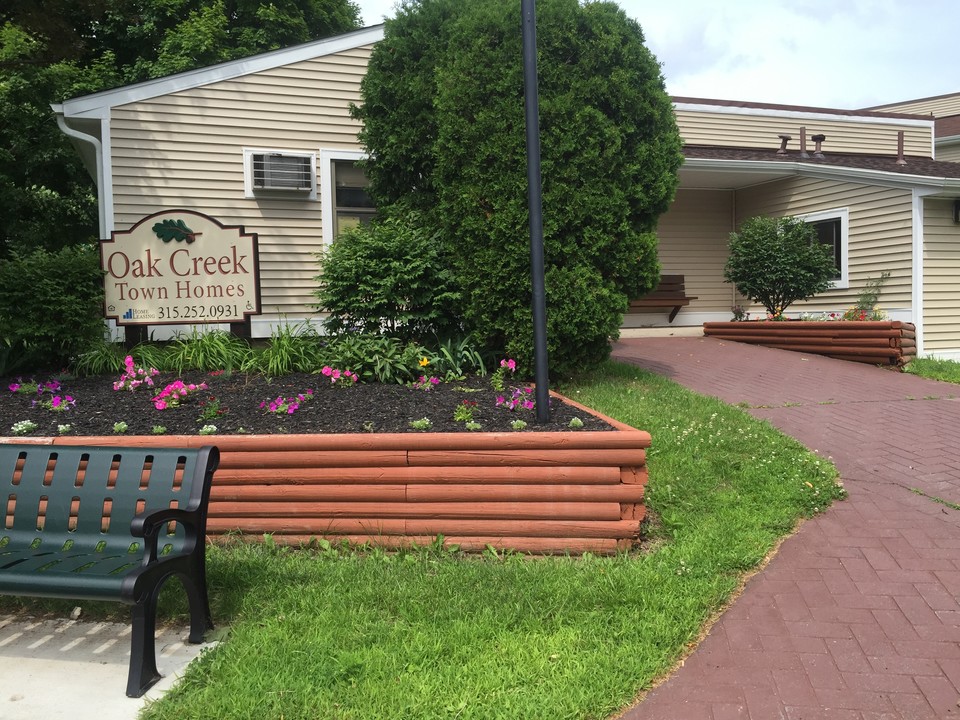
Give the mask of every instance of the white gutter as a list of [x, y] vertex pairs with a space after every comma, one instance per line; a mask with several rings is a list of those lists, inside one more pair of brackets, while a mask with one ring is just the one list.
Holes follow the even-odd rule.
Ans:
[[64, 134], [81, 142], [89, 144], [93, 147], [95, 154], [96, 175], [95, 182], [97, 188], [99, 236], [100, 240], [108, 237], [106, 204], [104, 200], [104, 158], [102, 142], [94, 135], [81, 132], [67, 125], [63, 112], [63, 105], [52, 105], [58, 125]]
[[839, 166], [814, 165], [807, 163], [784, 161], [743, 160], [692, 158], [686, 158], [681, 168], [723, 172], [733, 171], [760, 172], [784, 175], [793, 174], [830, 179], [847, 179], [869, 184], [879, 184], [889, 186], [915, 188], [921, 186], [932, 191], [948, 191], [952, 193], [960, 193], [960, 178], [935, 177]]

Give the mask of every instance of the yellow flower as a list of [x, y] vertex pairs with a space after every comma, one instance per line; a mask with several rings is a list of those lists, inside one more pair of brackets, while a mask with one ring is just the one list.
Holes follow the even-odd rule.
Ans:
[[424, 367], [429, 366], [430, 362], [427, 357], [422, 357], [419, 362], [420, 367]]

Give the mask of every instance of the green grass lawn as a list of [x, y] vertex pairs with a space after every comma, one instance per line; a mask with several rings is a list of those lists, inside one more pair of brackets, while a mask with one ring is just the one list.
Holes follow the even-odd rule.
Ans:
[[907, 372], [923, 377], [956, 384], [960, 382], [960, 363], [955, 361], [932, 358], [918, 358], [911, 361], [904, 369]]
[[237, 543], [209, 549], [210, 585], [215, 621], [230, 628], [225, 641], [192, 664], [179, 685], [144, 711], [146, 720], [204, 718], [311, 720], [324, 719], [424, 718], [605, 718], [627, 705], [680, 658], [697, 639], [706, 621], [725, 605], [747, 574], [801, 518], [814, 514], [842, 495], [834, 468], [770, 426], [716, 400], [698, 396], [663, 378], [612, 362], [585, 382], [561, 388], [566, 394], [613, 417], [651, 432], [649, 503], [652, 515], [644, 550], [615, 557], [537, 558], [493, 551], [470, 557], [435, 546], [396, 554], [321, 546], [295, 551], [268, 543]]

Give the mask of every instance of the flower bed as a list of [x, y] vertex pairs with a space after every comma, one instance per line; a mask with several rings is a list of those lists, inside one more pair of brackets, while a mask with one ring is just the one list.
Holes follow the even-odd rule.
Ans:
[[[270, 532], [278, 543], [298, 544], [319, 538], [342, 539], [393, 548], [413, 543], [427, 544], [439, 535], [467, 550], [482, 550], [488, 545], [501, 549], [548, 553], [579, 552], [610, 553], [629, 548], [637, 539], [645, 511], [643, 503], [649, 434], [603, 417], [615, 431], [426, 433], [197, 436], [4, 437], [0, 442], [193, 447], [210, 442], [221, 449], [221, 465], [215, 476], [210, 505], [209, 533], [212, 537], [237, 532], [257, 536]], [[597, 414], [568, 400], [555, 396], [587, 413]]]
[[859, 362], [903, 367], [916, 355], [915, 325], [899, 321], [827, 321], [781, 320], [777, 321], [749, 321], [709, 322], [704, 324], [704, 335], [720, 339], [762, 345], [768, 347], [810, 353]]

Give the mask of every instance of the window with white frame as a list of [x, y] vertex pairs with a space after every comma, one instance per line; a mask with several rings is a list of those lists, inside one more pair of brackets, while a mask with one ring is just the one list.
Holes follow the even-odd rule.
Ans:
[[306, 200], [317, 200], [317, 162], [315, 153], [309, 151], [256, 148], [244, 148], [244, 181], [246, 197], [273, 197], [284, 198], [299, 197]]
[[324, 241], [328, 243], [335, 239], [343, 230], [369, 223], [376, 215], [376, 207], [368, 192], [369, 182], [363, 171], [357, 164], [366, 156], [361, 152], [342, 150], [322, 150], [320, 155], [321, 209]]
[[832, 287], [841, 289], [849, 287], [848, 247], [849, 229], [849, 213], [848, 208], [840, 208], [799, 215], [797, 216], [813, 227], [816, 233], [816, 240], [829, 248], [835, 264], [835, 274], [833, 280]]

